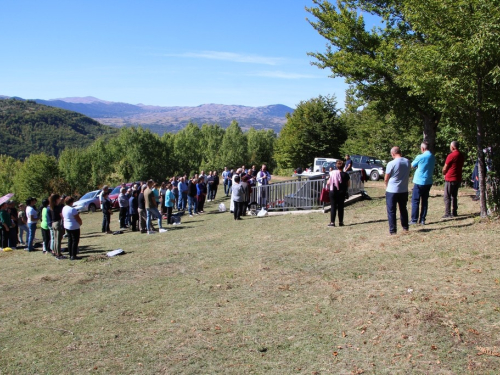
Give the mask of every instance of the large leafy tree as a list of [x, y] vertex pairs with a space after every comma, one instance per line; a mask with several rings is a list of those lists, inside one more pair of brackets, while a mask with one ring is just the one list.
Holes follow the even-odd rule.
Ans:
[[247, 141], [246, 136], [239, 125], [236, 121], [232, 121], [230, 125], [226, 130], [224, 138], [221, 147], [221, 165], [226, 166], [229, 168], [236, 168], [244, 165], [247, 161]]
[[[337, 1], [337, 7], [327, 1], [313, 0], [316, 6], [306, 9], [317, 19], [309, 22], [328, 42], [326, 52], [309, 53], [317, 60], [314, 64], [321, 68], [330, 68], [333, 77], [344, 77], [348, 83], [355, 86], [357, 94], [368, 102], [375, 102], [377, 110], [384, 115], [390, 113], [402, 119], [416, 117], [420, 119], [423, 126], [424, 138], [429, 144], [434, 151], [437, 127], [442, 115], [441, 111], [435, 102], [435, 97], [430, 90], [418, 93], [412, 92], [405, 82], [399, 79], [403, 72], [399, 64], [404, 45], [418, 41], [425, 43], [425, 35], [414, 32], [404, 13], [404, 1], [357, 0]], [[381, 19], [384, 26], [367, 30], [363, 16], [358, 14], [359, 11], [371, 14]]]
[[0, 196], [13, 192], [13, 179], [22, 164], [21, 162], [17, 160], [10, 156], [4, 155], [0, 155]]
[[287, 121], [281, 131], [277, 140], [275, 158], [280, 168], [293, 168], [299, 166], [305, 166], [311, 164], [315, 157], [336, 157], [340, 156], [340, 146], [346, 141], [347, 135], [345, 126], [339, 115], [339, 111], [336, 107], [337, 104], [334, 97], [324, 96], [323, 96], [300, 102], [292, 115], [287, 114]]
[[486, 197], [485, 198], [486, 185], [485, 181], [486, 169], [483, 148], [492, 144], [486, 140], [486, 134], [493, 134], [498, 125], [498, 110], [500, 106], [500, 30], [500, 0], [431, 0], [424, 2], [413, 0], [405, 0], [402, 8], [407, 20], [416, 34], [425, 35], [425, 42], [413, 40], [402, 47], [400, 65], [402, 72], [400, 82], [410, 88], [412, 95], [435, 95], [437, 104], [445, 114], [449, 114], [467, 135], [472, 124], [475, 131], [477, 158], [479, 162], [479, 173], [481, 196], [481, 216], [487, 216]]
[[202, 158], [203, 151], [201, 148], [202, 137], [200, 128], [195, 123], [189, 123], [186, 127], [177, 133], [174, 138], [174, 156], [177, 167], [176, 173], [179, 174], [190, 173], [188, 174], [198, 173]]
[[217, 124], [213, 125], [209, 124], [203, 124], [201, 130], [201, 146], [203, 153], [202, 161], [200, 169], [207, 170], [221, 170], [223, 167], [221, 161], [221, 148], [223, 140], [225, 134], [225, 130], [221, 126]]
[[272, 130], [256, 130], [255, 128], [251, 127], [247, 133], [248, 147], [248, 164], [251, 165], [266, 164], [269, 170], [273, 170], [275, 166], [274, 155], [274, 148], [276, 140], [276, 133]]
[[31, 196], [40, 199], [48, 197], [51, 193], [56, 192], [52, 190], [56, 184], [53, 182], [59, 179], [59, 173], [58, 164], [56, 158], [43, 153], [41, 154], [35, 154], [26, 158], [15, 175], [13, 180], [14, 190], [17, 199], [22, 201]]

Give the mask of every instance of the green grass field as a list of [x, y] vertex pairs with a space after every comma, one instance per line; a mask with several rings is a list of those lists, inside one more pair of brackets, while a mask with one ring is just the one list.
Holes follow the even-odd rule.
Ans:
[[[184, 216], [182, 225], [162, 234], [150, 235], [128, 232], [116, 236], [100, 234], [101, 213], [83, 214], [81, 254], [85, 259], [77, 262], [59, 261], [41, 252], [29, 253], [20, 250], [0, 254], [1, 271], [0, 318], [0, 374], [411, 374], [498, 374], [500, 366], [500, 262], [498, 255], [500, 228], [497, 220], [479, 221], [477, 202], [472, 202], [467, 189], [460, 190], [458, 219], [443, 222], [443, 196], [439, 190], [431, 191], [428, 225], [412, 227], [407, 235], [388, 236], [383, 183], [368, 182], [366, 187], [373, 200], [359, 202], [346, 208], [345, 227], [328, 228], [329, 214], [286, 215], [261, 218], [247, 217], [236, 223], [229, 213], [217, 213], [217, 206], [222, 198], [206, 205], [206, 214], [191, 218]], [[125, 249], [126, 255], [107, 259], [101, 255], [116, 248]], [[112, 230], [119, 229], [115, 214]]]

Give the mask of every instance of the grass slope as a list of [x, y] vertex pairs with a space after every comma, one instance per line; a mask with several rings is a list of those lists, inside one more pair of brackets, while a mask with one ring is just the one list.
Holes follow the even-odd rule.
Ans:
[[[162, 234], [151, 236], [127, 232], [117, 237], [100, 234], [101, 214], [85, 214], [81, 250], [86, 260], [78, 262], [55, 261], [52, 257], [20, 251], [1, 253], [2, 274], [0, 303], [0, 374], [42, 373], [151, 374], [294, 374], [393, 374], [412, 373], [445, 374], [469, 373], [494, 374], [499, 369], [500, 261], [497, 255], [500, 232], [499, 222], [480, 222], [477, 217], [478, 207], [468, 196], [460, 196], [459, 219], [444, 222], [439, 220], [443, 213], [442, 192], [432, 190], [427, 227], [412, 227], [409, 234], [389, 237], [382, 182], [370, 183], [367, 190], [374, 199], [357, 203], [346, 208], [345, 228], [326, 228], [329, 218], [324, 214], [274, 216], [261, 219], [250, 217], [235, 223], [229, 213], [220, 214], [215, 211], [219, 201], [207, 204], [207, 214], [191, 218], [184, 216], [182, 225]], [[99, 253], [122, 247], [128, 254], [117, 258], [99, 260]], [[116, 214], [113, 218], [114, 230], [118, 227]]]
[[63, 149], [69, 147], [87, 147], [95, 140], [101, 136], [117, 133], [116, 129], [103, 125], [88, 117], [78, 113], [39, 104], [32, 101], [24, 101], [12, 99], [0, 100], [0, 148], [2, 154], [8, 155], [22, 160], [31, 154], [44, 152], [50, 155], [58, 156]]

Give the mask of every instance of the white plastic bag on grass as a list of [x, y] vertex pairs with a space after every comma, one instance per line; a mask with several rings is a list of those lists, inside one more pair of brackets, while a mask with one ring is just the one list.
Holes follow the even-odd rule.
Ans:
[[268, 212], [263, 208], [258, 212], [257, 217], [263, 217], [268, 216]]
[[219, 211], [222, 212], [226, 212], [226, 207], [224, 203], [220, 203], [218, 207]]

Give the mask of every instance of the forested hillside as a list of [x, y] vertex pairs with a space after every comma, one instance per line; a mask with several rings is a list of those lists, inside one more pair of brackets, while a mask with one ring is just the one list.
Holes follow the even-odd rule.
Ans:
[[38, 104], [33, 101], [24, 101], [12, 99], [0, 100], [0, 153], [22, 160], [31, 154], [44, 153], [51, 155], [58, 156], [63, 149], [73, 147], [87, 147], [102, 135], [116, 134], [118, 130], [102, 125], [88, 117], [78, 113]]

